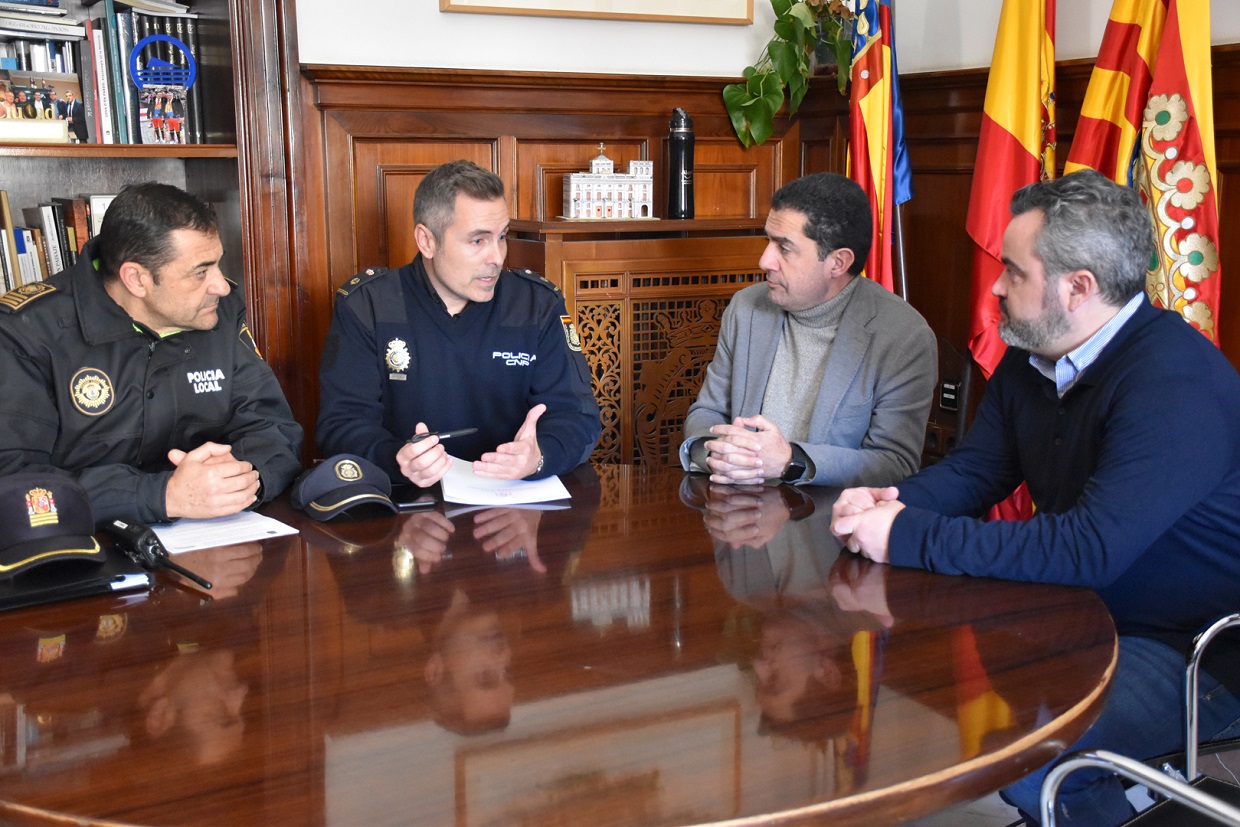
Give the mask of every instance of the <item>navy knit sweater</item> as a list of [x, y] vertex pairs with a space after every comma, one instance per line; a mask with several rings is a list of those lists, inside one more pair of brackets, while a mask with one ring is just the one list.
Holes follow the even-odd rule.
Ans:
[[[1217, 348], [1176, 314], [1143, 305], [1060, 400], [1052, 383], [1028, 364], [1028, 353], [1011, 347], [992, 378], [970, 434], [949, 457], [899, 485], [900, 500], [908, 506], [894, 521], [890, 542], [891, 563], [942, 572], [1086, 586], [1095, 590], [1110, 608], [1120, 634], [1154, 637], [1186, 651], [1194, 633], [1218, 616], [1240, 610], [1240, 377]], [[984, 522], [977, 518], [1025, 479], [1038, 512], [1027, 522]], [[1240, 687], [1240, 648], [1223, 644], [1204, 667], [1234, 689]]]

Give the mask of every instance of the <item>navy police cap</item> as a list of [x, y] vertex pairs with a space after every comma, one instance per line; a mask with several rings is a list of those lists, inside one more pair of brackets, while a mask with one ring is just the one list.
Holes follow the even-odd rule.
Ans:
[[370, 503], [384, 506], [395, 512], [397, 507], [391, 501], [391, 482], [386, 473], [365, 458], [349, 454], [337, 454], [325, 460], [303, 473], [293, 485], [290, 496], [292, 505], [318, 520], [328, 520], [357, 506]]
[[7, 578], [40, 565], [61, 560], [90, 560], [102, 563], [107, 556], [93, 536], [94, 522], [89, 500], [83, 488], [70, 478], [50, 473], [25, 472], [0, 478], [0, 578]]

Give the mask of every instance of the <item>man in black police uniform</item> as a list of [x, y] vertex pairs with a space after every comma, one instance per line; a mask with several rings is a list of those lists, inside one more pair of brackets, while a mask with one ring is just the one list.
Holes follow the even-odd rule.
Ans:
[[[578, 336], [557, 288], [533, 272], [504, 270], [509, 219], [501, 178], [469, 162], [457, 160], [432, 169], [417, 189], [413, 213], [418, 254], [412, 263], [392, 272], [384, 267], [365, 270], [340, 287], [320, 369], [320, 412], [317, 425], [318, 447], [323, 454], [352, 453], [367, 458], [395, 478], [428, 487], [442, 478], [451, 465], [449, 454], [472, 462], [476, 474], [499, 479], [537, 478], [567, 472], [587, 459], [602, 430]], [[478, 432], [442, 443], [435, 436], [407, 444], [415, 434], [472, 428]]]
[[54, 470], [74, 477], [88, 492], [96, 519], [158, 522], [180, 517], [208, 518], [236, 513], [281, 492], [297, 474], [302, 435], [272, 371], [259, 355], [244, 318], [244, 301], [220, 272], [221, 246], [215, 212], [205, 201], [172, 186], [148, 183], [124, 188], [108, 208], [99, 236], [88, 242], [74, 266], [44, 282], [25, 285], [0, 297], [0, 416], [0, 475], [25, 470]]

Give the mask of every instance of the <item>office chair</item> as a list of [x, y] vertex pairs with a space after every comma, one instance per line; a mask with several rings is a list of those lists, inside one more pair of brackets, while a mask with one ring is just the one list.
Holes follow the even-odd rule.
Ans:
[[[1200, 750], [1198, 742], [1198, 671], [1205, 649], [1218, 634], [1229, 628], [1240, 627], [1240, 614], [1232, 614], [1215, 622], [1197, 638], [1187, 664], [1185, 679], [1185, 721], [1186, 731], [1184, 761], [1186, 783], [1172, 776], [1169, 763], [1164, 772], [1138, 761], [1103, 750], [1076, 752], [1062, 759], [1048, 774], [1041, 788], [1040, 807], [1044, 827], [1052, 827], [1056, 824], [1055, 799], [1060, 785], [1066, 776], [1079, 768], [1090, 767], [1106, 769], [1141, 784], [1166, 798], [1127, 821], [1124, 827], [1149, 827], [1153, 825], [1174, 825], [1180, 827], [1221, 823], [1240, 827], [1240, 786], [1198, 773], [1197, 761]], [[1213, 742], [1206, 747], [1209, 752], [1219, 751], [1220, 742]], [[1236, 739], [1227, 739], [1224, 744], [1233, 745]]]

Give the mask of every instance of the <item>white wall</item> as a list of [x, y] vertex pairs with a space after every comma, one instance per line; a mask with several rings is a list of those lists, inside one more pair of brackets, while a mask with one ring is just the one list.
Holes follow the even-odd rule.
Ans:
[[[440, 12], [435, 0], [296, 0], [300, 60], [304, 63], [537, 71], [734, 77], [755, 60], [770, 35], [773, 16], [768, 0], [754, 0], [754, 25], [746, 26], [550, 18]], [[988, 65], [1001, 5], [997, 0], [895, 0], [899, 71], [909, 73]], [[1064, 60], [1095, 55], [1112, 0], [1058, 0], [1057, 57]], [[1240, 0], [1210, 0], [1213, 43], [1240, 43]]]

